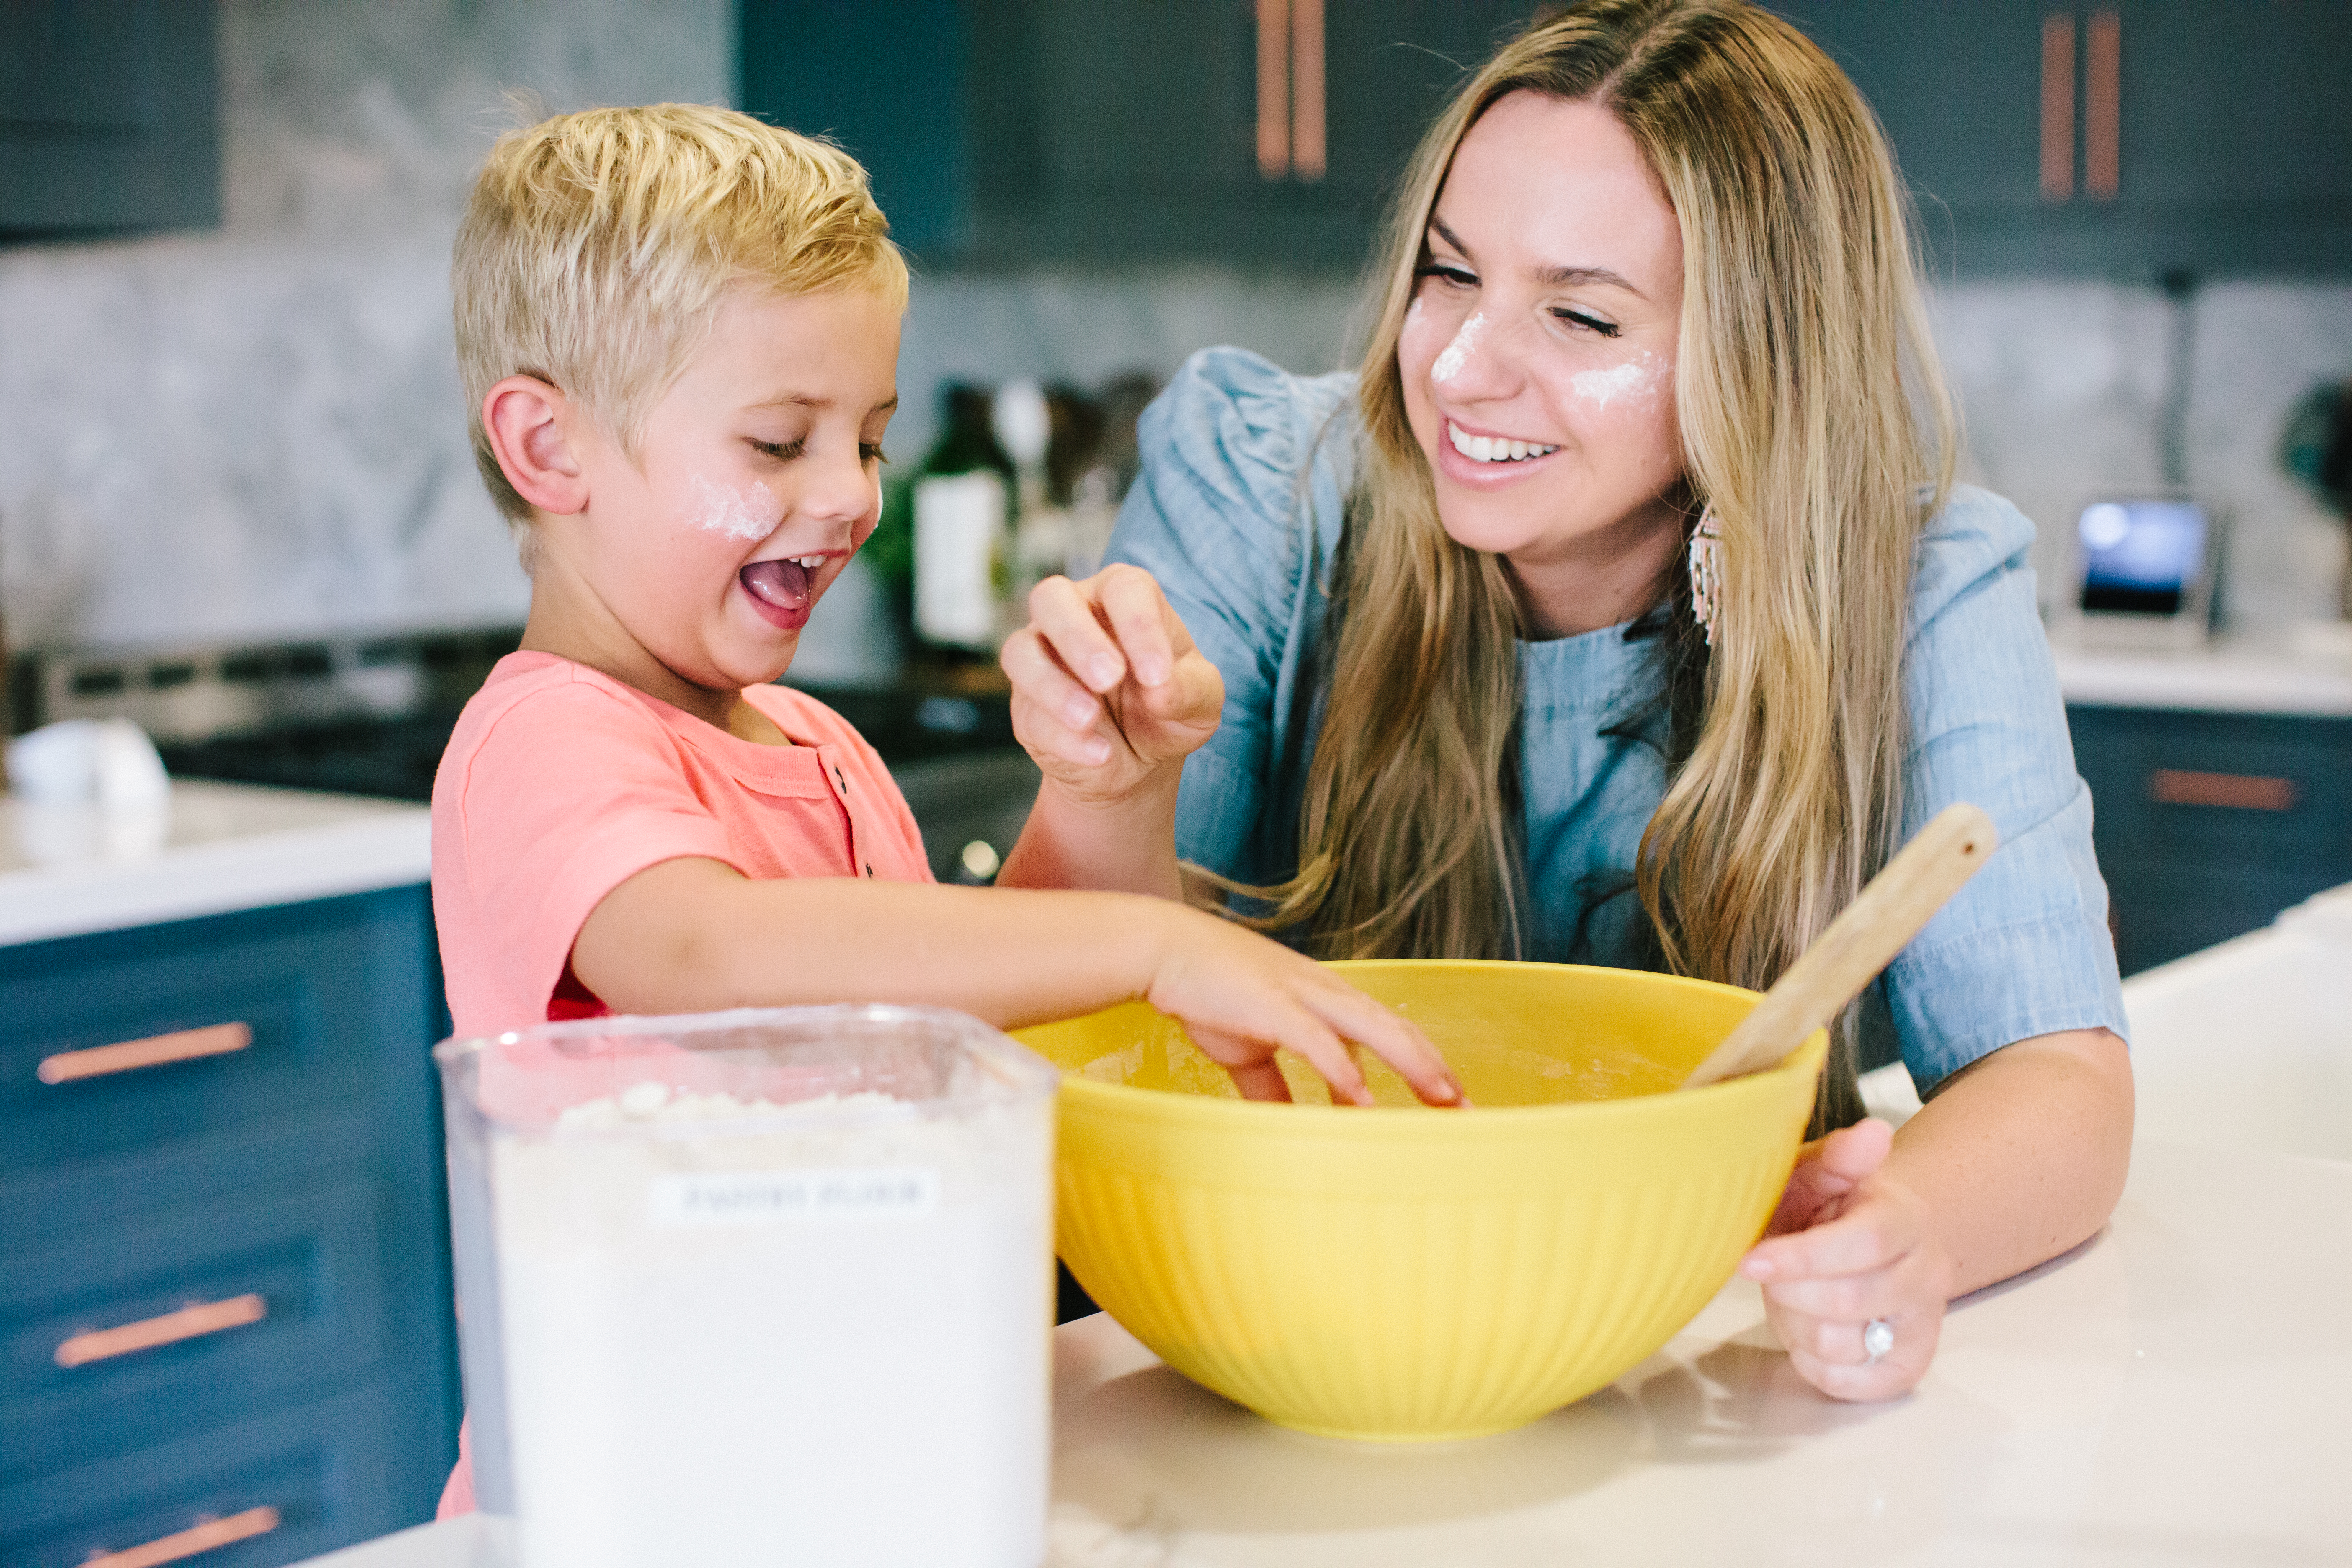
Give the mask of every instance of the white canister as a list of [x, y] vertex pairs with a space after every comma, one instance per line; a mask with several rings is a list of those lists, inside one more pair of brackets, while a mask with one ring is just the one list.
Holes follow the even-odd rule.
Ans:
[[943, 1010], [828, 1006], [562, 1024], [440, 1047], [475, 1489], [483, 1512], [513, 1519], [522, 1568], [829, 1563], [934, 1568], [1032, 1568], [1044, 1555], [1050, 1388], [1053, 1068], [984, 1024]]

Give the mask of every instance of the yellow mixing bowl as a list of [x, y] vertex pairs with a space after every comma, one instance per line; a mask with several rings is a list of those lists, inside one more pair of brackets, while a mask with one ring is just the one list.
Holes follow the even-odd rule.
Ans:
[[1752, 1007], [1755, 992], [1653, 973], [1549, 964], [1401, 961], [1339, 964], [1349, 981], [1412, 1018], [1441, 1048], [1476, 1106], [1466, 1112], [1421, 1109], [1385, 1066], [1363, 1057], [1382, 1109], [1334, 1108], [1310, 1068], [1285, 1062], [1297, 1105], [1247, 1103], [1173, 1021], [1139, 1003], [1020, 1032], [1019, 1037], [1062, 1068], [1057, 1181], [1059, 1250], [1090, 1296], [1172, 1367], [1279, 1424], [1316, 1434], [1393, 1441], [1459, 1438], [1512, 1428], [1607, 1384], [1670, 1339], [1722, 1286], [1768, 1219], [1794, 1163], [1828, 1044], [1820, 1032], [1779, 1069], [1680, 1094], [1667, 1091]]

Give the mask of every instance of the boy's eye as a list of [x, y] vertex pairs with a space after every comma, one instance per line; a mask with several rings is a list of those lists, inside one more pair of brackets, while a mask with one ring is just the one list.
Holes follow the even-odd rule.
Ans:
[[787, 443], [777, 443], [751, 438], [750, 444], [765, 455], [780, 460], [791, 460], [800, 458], [805, 450], [806, 439], [803, 437]]
[[1620, 335], [1621, 329], [1618, 325], [1577, 310], [1560, 308], [1551, 311], [1556, 318], [1575, 328], [1592, 331], [1604, 338], [1614, 338]]

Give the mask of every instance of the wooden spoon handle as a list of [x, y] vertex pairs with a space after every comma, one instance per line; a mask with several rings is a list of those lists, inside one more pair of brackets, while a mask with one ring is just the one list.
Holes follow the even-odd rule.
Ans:
[[1988, 815], [1973, 805], [1958, 802], [1937, 816], [1894, 857], [1767, 992], [1755, 1008], [1685, 1079], [1682, 1088], [1693, 1088], [1773, 1067], [1858, 995], [1989, 858], [1999, 843], [1999, 833]]

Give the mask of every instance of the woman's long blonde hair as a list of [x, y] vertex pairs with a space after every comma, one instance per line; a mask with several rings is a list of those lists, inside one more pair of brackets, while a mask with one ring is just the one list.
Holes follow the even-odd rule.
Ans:
[[[1906, 731], [1901, 670], [1919, 527], [1950, 484], [1954, 426], [1915, 280], [1907, 200], [1877, 123], [1845, 77], [1792, 26], [1740, 0], [1588, 0], [1509, 42], [1461, 91], [1423, 139], [1398, 198], [1360, 385], [1364, 446], [1335, 580], [1321, 733], [1306, 777], [1297, 875], [1268, 895], [1267, 925], [1302, 930], [1326, 956], [1517, 956], [1526, 897], [1516, 777], [1521, 608], [1508, 563], [1454, 542], [1439, 521], [1427, 462], [1408, 425], [1396, 353], [1431, 214], [1459, 141], [1489, 105], [1518, 90], [1605, 104], [1641, 146], [1679, 219], [1685, 255], [1676, 386], [1688, 515], [1711, 505], [1722, 536], [1718, 627], [1710, 649], [1690, 616], [1685, 573], [1673, 572], [1664, 652], [1671, 782], [1641, 841], [1633, 879], [1668, 970], [1752, 987], [1769, 985], [1883, 861], [1898, 829]], [[1821, 1121], [1851, 1121], [1855, 1101], [1851, 1019], [1824, 1080]]]

